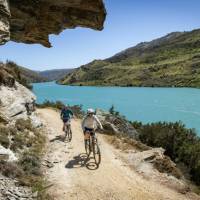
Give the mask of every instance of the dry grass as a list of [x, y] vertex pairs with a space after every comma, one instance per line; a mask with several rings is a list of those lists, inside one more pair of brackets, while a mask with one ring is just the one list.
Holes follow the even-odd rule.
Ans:
[[153, 164], [154, 164], [154, 167], [161, 173], [166, 173], [175, 177], [179, 179], [183, 177], [183, 174], [181, 172], [171, 160], [169, 157], [165, 156], [164, 158], [160, 159], [156, 159]]
[[144, 144], [143, 144], [139, 141], [137, 141], [133, 139], [126, 137], [127, 138], [115, 135], [106, 135], [106, 140], [111, 144], [117, 149], [119, 149], [123, 151], [131, 150], [135, 149], [133, 150], [139, 151], [143, 151], [151, 149], [151, 148], [147, 146]]
[[3, 147], [8, 148], [10, 144], [9, 137], [9, 133], [10, 131], [8, 130], [10, 129], [3, 125], [0, 125], [0, 143]]
[[[44, 153], [46, 140], [45, 134], [42, 129], [37, 129], [33, 127], [30, 120], [25, 120], [21, 119], [17, 120], [14, 127], [10, 127], [0, 126], [0, 144], [7, 148], [8, 148], [9, 144], [11, 149], [17, 154], [19, 158], [18, 162], [12, 163], [0, 162], [0, 172], [6, 176], [14, 179], [14, 178], [18, 180], [19, 184], [23, 186], [28, 186], [33, 188], [33, 191], [38, 191], [39, 196], [38, 199], [45, 200], [50, 198], [45, 192], [44, 188], [46, 184], [44, 180], [41, 168], [41, 159]], [[8, 136], [12, 139], [10, 141]]]
[[17, 163], [9, 162], [2, 162], [4, 161], [0, 162], [0, 171], [4, 176], [14, 179], [14, 178], [18, 178], [22, 177], [24, 173], [22, 169], [19, 167]]
[[[127, 137], [125, 138], [120, 136], [112, 135], [106, 135], [106, 140], [117, 149], [121, 150], [124, 152], [131, 150], [135, 151], [136, 153], [139, 152], [146, 151], [152, 149], [152, 148], [144, 144], [139, 141], [134, 140]], [[153, 164], [156, 169], [161, 173], [166, 173], [175, 177], [179, 179], [183, 177], [183, 175], [180, 170], [176, 167], [175, 163], [171, 161], [171, 160], [169, 157], [165, 156], [165, 157], [161, 159], [157, 158], [153, 161]]]

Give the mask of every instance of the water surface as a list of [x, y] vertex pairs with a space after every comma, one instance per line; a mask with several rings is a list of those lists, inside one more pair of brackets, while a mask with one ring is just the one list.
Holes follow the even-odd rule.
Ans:
[[47, 83], [41, 83], [33, 84], [33, 88], [34, 92], [37, 96], [37, 102], [41, 103], [45, 100], [55, 101], [59, 100], [71, 105], [82, 104], [84, 109], [92, 107], [93, 108], [101, 108], [107, 110], [113, 105], [115, 106], [116, 110], [127, 117], [127, 119], [141, 121], [145, 123], [149, 122], [164, 121], [169, 121], [173, 122], [178, 121], [182, 121], [189, 128], [195, 128], [199, 134], [200, 132], [200, 89], [184, 88], [150, 88], [128, 87], [127, 88], [121, 87], [100, 87], [70, 86], [66, 86], [58, 85], [53, 82]]

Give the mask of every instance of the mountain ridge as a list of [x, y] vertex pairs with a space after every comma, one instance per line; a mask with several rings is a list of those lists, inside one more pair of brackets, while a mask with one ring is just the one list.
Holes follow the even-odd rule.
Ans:
[[130, 86], [165, 87], [200, 87], [200, 28], [195, 30], [186, 32], [176, 32], [170, 33], [163, 37], [147, 42], [143, 42], [133, 47], [131, 47], [114, 55], [109, 58], [102, 60], [95, 60], [85, 65], [81, 66], [61, 80], [57, 82], [61, 84], [78, 85], [89, 85], [93, 86], [97, 85], [102, 86]]
[[47, 79], [48, 81], [52, 81], [61, 79], [62, 78], [67, 74], [73, 71], [75, 69], [71, 68], [66, 68], [68, 69], [62, 68], [64, 69], [55, 69], [40, 71], [37, 73]]

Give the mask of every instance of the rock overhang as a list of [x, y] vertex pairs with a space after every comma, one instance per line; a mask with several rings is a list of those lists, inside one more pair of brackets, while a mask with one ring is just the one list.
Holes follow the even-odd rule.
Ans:
[[46, 47], [51, 47], [49, 40], [49, 34], [58, 34], [64, 30], [68, 28], [83, 27], [91, 28], [97, 30], [102, 30], [104, 23], [106, 15], [106, 10], [104, 5], [103, 0], [36, 0], [10, 0], [8, 4], [8, 0], [0, 0], [0, 44], [4, 44], [10, 40], [17, 42], [32, 44], [37, 43], [41, 44]]

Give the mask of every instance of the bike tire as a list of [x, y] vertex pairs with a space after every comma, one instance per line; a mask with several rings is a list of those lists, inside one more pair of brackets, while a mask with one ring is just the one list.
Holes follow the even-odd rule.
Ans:
[[94, 159], [96, 164], [99, 165], [101, 162], [101, 154], [97, 139], [95, 138], [93, 138], [92, 141], [92, 148]]
[[72, 139], [72, 131], [70, 127], [69, 126], [68, 133], [68, 139], [70, 143]]

